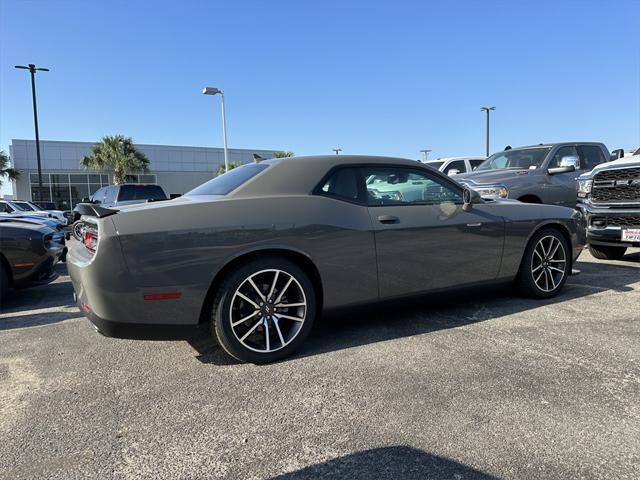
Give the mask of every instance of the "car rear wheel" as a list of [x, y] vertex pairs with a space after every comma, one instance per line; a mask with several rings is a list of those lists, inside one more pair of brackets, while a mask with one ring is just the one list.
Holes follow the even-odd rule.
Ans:
[[623, 258], [628, 247], [605, 246], [601, 245], [588, 245], [588, 249], [592, 256], [598, 259], [611, 260], [619, 260]]
[[526, 248], [516, 281], [520, 290], [524, 295], [535, 298], [549, 298], [557, 295], [564, 285], [569, 274], [570, 262], [570, 251], [566, 240], [561, 233], [554, 229], [547, 228], [540, 231], [533, 236]]
[[316, 314], [316, 298], [313, 286], [307, 275], [295, 263], [282, 258], [270, 257], [251, 261], [237, 268], [229, 274], [219, 289], [213, 304], [212, 320], [213, 331], [222, 347], [231, 355], [241, 361], [255, 363], [269, 363], [289, 355], [299, 347], [310, 331]]

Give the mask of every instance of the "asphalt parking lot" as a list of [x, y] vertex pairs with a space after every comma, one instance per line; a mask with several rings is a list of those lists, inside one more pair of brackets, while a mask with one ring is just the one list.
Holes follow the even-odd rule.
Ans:
[[100, 336], [72, 305], [72, 288], [63, 265], [59, 266], [60, 277], [51, 284], [13, 293], [0, 310], [0, 478], [179, 478], [190, 479], [417, 478], [460, 479], [483, 478], [638, 478], [640, 459], [640, 250], [634, 249], [620, 262], [597, 261], [584, 252], [577, 266], [583, 273], [570, 279], [564, 292], [552, 301], [525, 300], [504, 287], [425, 298], [419, 302], [343, 312], [321, 319], [301, 352], [286, 361], [262, 367], [232, 362], [202, 332], [187, 340], [151, 341], [113, 339]]

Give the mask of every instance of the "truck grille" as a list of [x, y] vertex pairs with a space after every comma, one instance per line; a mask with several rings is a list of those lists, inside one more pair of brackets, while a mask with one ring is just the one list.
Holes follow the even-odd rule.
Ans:
[[636, 202], [640, 202], [640, 168], [627, 168], [625, 169], [616, 169], [602, 172], [597, 174], [594, 178], [592, 193], [592, 199], [597, 202], [609, 202], [613, 203]]
[[633, 227], [640, 227], [640, 216], [613, 216], [607, 218], [607, 226]]

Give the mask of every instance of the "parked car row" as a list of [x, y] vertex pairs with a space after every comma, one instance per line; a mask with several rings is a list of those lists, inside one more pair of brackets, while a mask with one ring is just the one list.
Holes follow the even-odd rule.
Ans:
[[55, 266], [58, 261], [63, 261], [66, 254], [65, 240], [64, 233], [51, 227], [40, 221], [26, 218], [16, 218], [0, 216], [0, 300], [5, 298], [9, 288], [18, 288], [28, 286], [35, 282], [45, 280], [53, 275]]
[[155, 326], [208, 324], [223, 349], [238, 360], [258, 363], [271, 362], [293, 353], [303, 341], [320, 311], [347, 306], [382, 301], [461, 287], [503, 282], [514, 283], [524, 295], [542, 299], [557, 295], [572, 272], [574, 262], [586, 244], [596, 258], [620, 259], [629, 246], [640, 247], [640, 156], [620, 158], [622, 150], [610, 154], [601, 142], [566, 142], [510, 148], [484, 159], [459, 157], [423, 163], [395, 158], [358, 156], [327, 156], [274, 159], [238, 167], [171, 201], [157, 185], [125, 185], [105, 187], [76, 207], [75, 237], [68, 255], [68, 267], [79, 308], [104, 335], [122, 337]]

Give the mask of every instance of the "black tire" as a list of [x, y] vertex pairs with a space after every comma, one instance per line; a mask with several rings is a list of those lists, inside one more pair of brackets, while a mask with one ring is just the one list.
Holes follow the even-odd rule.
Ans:
[[3, 263], [2, 259], [0, 259], [0, 301], [7, 297], [6, 296], [9, 286], [9, 280], [8, 273]]
[[623, 258], [628, 247], [607, 246], [599, 245], [588, 245], [588, 249], [592, 256], [598, 259], [609, 260], [619, 260]]
[[[552, 228], [543, 228], [531, 238], [525, 250], [518, 274], [516, 278], [516, 285], [522, 294], [529, 297], [541, 299], [554, 297], [559, 293], [565, 284], [571, 268], [571, 250], [564, 236], [558, 231]], [[546, 245], [548, 245], [548, 253], [555, 252], [548, 259], [543, 253]], [[564, 263], [559, 259], [564, 258]], [[542, 251], [540, 246], [542, 240]], [[562, 269], [562, 273], [557, 272]]]
[[[312, 282], [300, 267], [289, 260], [275, 256], [251, 260], [230, 272], [218, 289], [213, 302], [211, 318], [213, 333], [224, 350], [239, 361], [259, 364], [274, 362], [291, 354], [301, 345], [311, 330], [316, 314], [316, 296]], [[263, 296], [262, 301], [251, 283], [252, 280]], [[276, 299], [279, 305], [297, 305], [293, 308], [285, 307], [274, 307]], [[294, 278], [286, 287], [289, 278]], [[238, 322], [244, 317], [248, 320]], [[303, 301], [307, 306], [300, 306]]]

